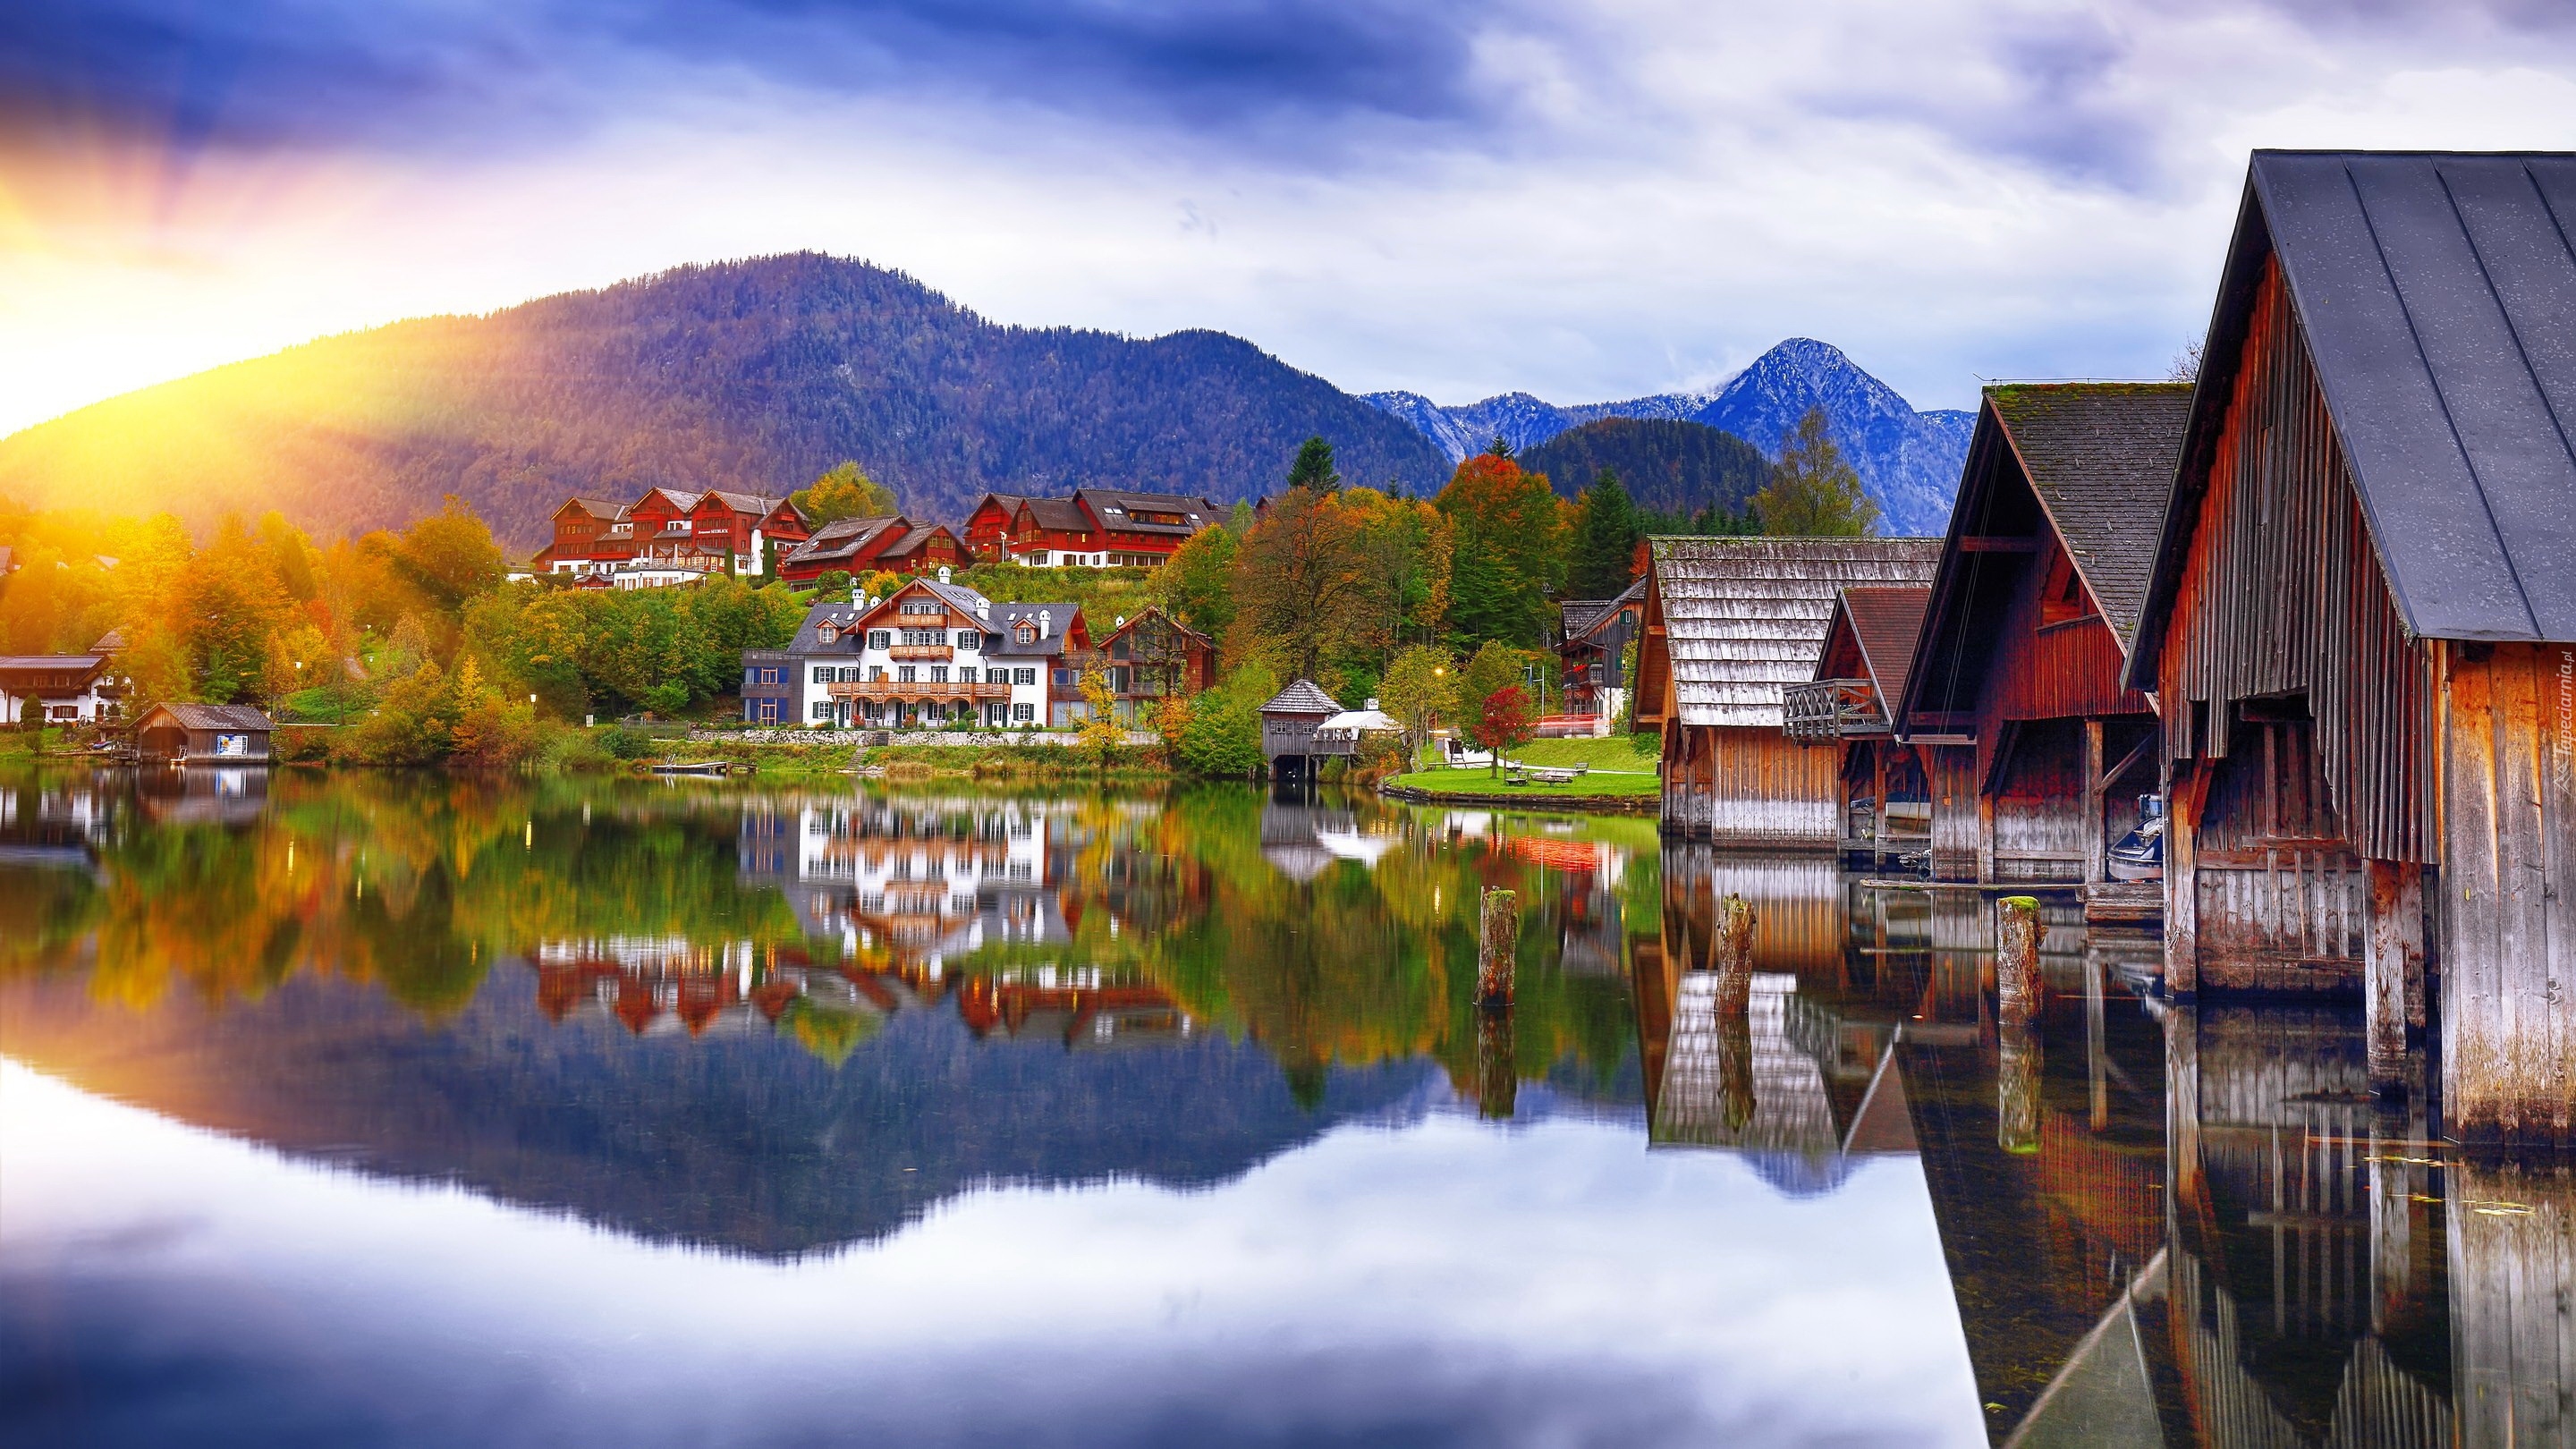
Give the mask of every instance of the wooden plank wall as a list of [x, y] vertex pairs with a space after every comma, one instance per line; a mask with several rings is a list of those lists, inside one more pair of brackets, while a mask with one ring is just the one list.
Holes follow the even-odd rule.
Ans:
[[2463, 1445], [2564, 1445], [2576, 1441], [2576, 1319], [2566, 1310], [2570, 1283], [2576, 1283], [2576, 1180], [2563, 1165], [2512, 1170], [2456, 1161], [2450, 1169], [2449, 1264], [2454, 1382], [2457, 1386], [2456, 1442]]
[[1993, 858], [1996, 881], [2073, 882], [2083, 880], [2087, 837], [2085, 818], [2086, 783], [2084, 777], [2080, 721], [2061, 719], [2036, 719], [2023, 722], [2014, 732], [2013, 745], [1995, 789]]
[[2304, 692], [2314, 719], [2323, 780], [2358, 855], [2385, 860], [2433, 864], [2432, 685], [2429, 650], [2407, 639], [2373, 547], [2350, 473], [2275, 264], [2266, 263], [2224, 429], [2212, 452], [2206, 493], [2184, 563], [2159, 665], [2159, 697], [2166, 709], [2165, 750], [2176, 764], [2224, 757], [2232, 746], [2231, 709], [2241, 699]]
[[1842, 836], [1839, 745], [1807, 744], [1789, 739], [1778, 726], [1721, 727], [1668, 724], [1667, 771], [1662, 816], [1666, 832], [1719, 845], [1833, 851]]
[[1932, 866], [1935, 879], [1950, 881], [1975, 880], [1978, 876], [1981, 833], [1975, 747], [1967, 745], [1925, 745], [1917, 748], [1928, 753], [1931, 761], [1932, 837]]
[[2445, 862], [2441, 873], [2443, 1066], [2447, 1130], [2456, 1138], [2565, 1143], [2576, 1138], [2576, 648], [2558, 645], [2474, 645], [2444, 644]]
[[2341, 818], [2332, 806], [2312, 725], [2291, 722], [2238, 725], [2230, 754], [2203, 767], [2210, 783], [2194, 845], [2200, 984], [2203, 988], [2291, 993], [2348, 992], [2359, 988], [2369, 894], [2364, 862], [2350, 848]]

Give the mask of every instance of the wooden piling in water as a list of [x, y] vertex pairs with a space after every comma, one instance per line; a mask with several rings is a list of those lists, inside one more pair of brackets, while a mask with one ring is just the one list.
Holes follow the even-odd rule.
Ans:
[[1480, 898], [1479, 968], [1477, 997], [1479, 1005], [1489, 1008], [1508, 1008], [1514, 1000], [1519, 909], [1515, 891], [1489, 887]]
[[1491, 1120], [1508, 1120], [1516, 1114], [1517, 1067], [1513, 1017], [1509, 1011], [1481, 1012], [1478, 1024], [1478, 1116]]
[[2044, 986], [2039, 970], [2038, 949], [2040, 937], [2039, 901], [2033, 896], [2011, 896], [1996, 901], [1996, 916], [1998, 1016], [2004, 1023], [2021, 1024], [2035, 1019], [2043, 1002]]
[[1715, 1009], [1722, 1019], [1742, 1018], [1749, 1010], [1754, 914], [1746, 898], [1731, 893], [1720, 902], [1713, 946], [1714, 958], [1712, 964], [1718, 975]]

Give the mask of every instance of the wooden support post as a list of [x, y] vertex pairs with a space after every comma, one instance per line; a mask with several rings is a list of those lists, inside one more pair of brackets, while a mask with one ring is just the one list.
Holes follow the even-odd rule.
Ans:
[[1517, 1068], [1513, 1013], [1506, 1011], [1479, 1012], [1478, 1047], [1478, 1116], [1494, 1120], [1509, 1120], [1516, 1112]]
[[2364, 978], [2365, 1029], [2368, 1076], [2372, 1091], [2383, 1096], [2395, 1096], [2407, 1087], [2407, 987], [2410, 979], [2421, 983], [2425, 937], [2420, 868], [2411, 863], [2372, 859], [2366, 862], [2368, 901]]
[[1997, 953], [1996, 970], [1999, 1020], [2007, 1025], [2026, 1023], [2037, 1017], [2045, 994], [2038, 961], [2040, 927], [2038, 899], [2029, 895], [1999, 898], [1995, 907]]
[[2086, 828], [2084, 879], [2089, 886], [2107, 880], [2107, 833], [2104, 723], [2097, 718], [2083, 721], [2083, 764], [2085, 787], [2084, 803]]
[[1479, 1005], [1489, 1008], [1509, 1008], [1514, 1000], [1519, 912], [1516, 893], [1510, 889], [1488, 888], [1480, 896], [1479, 968], [1477, 997]]
[[2038, 1031], [2031, 1024], [2006, 1020], [1998, 1029], [1998, 1145], [2011, 1154], [2030, 1154], [2039, 1151], [2040, 1090], [2043, 1064]]
[[1982, 884], [1996, 881], [1996, 793], [1980, 787], [1976, 795], [1977, 828], [1976, 879]]
[[2165, 990], [2169, 995], [2190, 998], [2197, 992], [2197, 916], [2196, 837], [2202, 792], [2197, 772], [2170, 776], [2166, 792], [2165, 863]]
[[1712, 963], [1718, 975], [1715, 1008], [1721, 1019], [1742, 1018], [1749, 1010], [1754, 915], [1749, 904], [1742, 896], [1730, 894], [1719, 903]]
[[1872, 864], [1875, 870], [1888, 854], [1889, 801], [1889, 766], [1888, 753], [1894, 746], [1886, 741], [1873, 741], [1870, 747], [1874, 763], [1874, 819], [1872, 833]]
[[2109, 964], [2096, 952], [2087, 950], [2085, 963], [2087, 1060], [2090, 1093], [2089, 1128], [2097, 1134], [2107, 1132], [2111, 1124], [2109, 1105], [2105, 974]]

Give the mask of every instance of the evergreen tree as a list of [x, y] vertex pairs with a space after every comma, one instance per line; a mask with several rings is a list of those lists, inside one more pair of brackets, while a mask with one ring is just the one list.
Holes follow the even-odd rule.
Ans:
[[1342, 480], [1336, 468], [1333, 446], [1321, 436], [1310, 436], [1300, 446], [1287, 480], [1288, 488], [1308, 487], [1319, 493], [1332, 493], [1340, 488]]
[[1486, 453], [1465, 460], [1434, 503], [1452, 527], [1448, 624], [1451, 635], [1464, 646], [1495, 639], [1518, 645], [1535, 645], [1544, 634], [1545, 598], [1557, 582], [1563, 566], [1560, 506], [1544, 474], [1525, 473], [1513, 461]]
[[1857, 473], [1830, 437], [1822, 408], [1811, 408], [1783, 440], [1782, 452], [1768, 485], [1753, 498], [1753, 511], [1760, 517], [1763, 534], [1774, 536], [1863, 537], [1875, 534], [1881, 511], [1867, 496]]
[[1568, 557], [1566, 588], [1569, 598], [1609, 599], [1627, 588], [1634, 576], [1631, 570], [1636, 545], [1643, 536], [1641, 522], [1615, 470], [1603, 467], [1580, 497]]
[[1484, 451], [1485, 455], [1511, 461], [1516, 455], [1516, 450], [1504, 435], [1497, 433], [1493, 437]]

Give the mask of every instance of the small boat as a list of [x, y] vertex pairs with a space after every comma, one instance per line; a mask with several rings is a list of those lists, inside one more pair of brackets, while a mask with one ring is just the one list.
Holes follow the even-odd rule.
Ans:
[[662, 762], [650, 766], [650, 772], [658, 775], [679, 776], [721, 777], [730, 773], [732, 765], [725, 761], [696, 761], [692, 762]]
[[2160, 881], [2163, 877], [2165, 812], [2163, 798], [2157, 795], [2139, 796], [2141, 823], [2109, 849], [2107, 863], [2108, 874], [2116, 881]]

